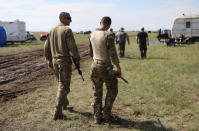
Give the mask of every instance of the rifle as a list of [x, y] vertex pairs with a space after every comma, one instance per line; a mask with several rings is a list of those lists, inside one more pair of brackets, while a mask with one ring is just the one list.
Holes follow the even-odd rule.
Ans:
[[89, 41], [90, 54], [90, 57], [93, 57], [93, 53], [92, 46], [90, 39], [90, 37], [88, 37]]
[[[107, 69], [111, 72], [110, 73], [116, 76], [118, 76], [118, 72], [115, 70], [113, 70], [113, 65], [109, 68]], [[125, 78], [121, 76], [122, 77], [119, 77], [117, 78], [121, 78], [124, 82], [128, 84], [128, 82]]]
[[83, 74], [82, 76], [82, 70], [81, 72], [80, 68], [76, 62], [71, 51], [69, 51], [69, 53], [72, 59], [74, 64], [78, 71], [78, 73], [81, 77], [84, 82]]
[[126, 83], [128, 84], [128, 81], [124, 78], [121, 76], [120, 78]]
[[[90, 45], [89, 43], [90, 51], [90, 56], [93, 57], [92, 45], [90, 39], [90, 37], [88, 37], [89, 41]], [[113, 69], [113, 65], [109, 68], [107, 69], [110, 71], [112, 72], [110, 73], [114, 73], [114, 75], [118, 76], [118, 72], [114, 70]], [[124, 78], [121, 76], [122, 77], [118, 77], [120, 78], [126, 83], [128, 84], [128, 81]]]

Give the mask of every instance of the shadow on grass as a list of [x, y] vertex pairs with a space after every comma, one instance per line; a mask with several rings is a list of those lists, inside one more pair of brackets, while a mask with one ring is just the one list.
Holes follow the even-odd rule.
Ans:
[[132, 129], [136, 129], [142, 131], [173, 131], [173, 129], [171, 128], [167, 128], [162, 124], [160, 120], [156, 121], [149, 121], [151, 120], [145, 121], [134, 121], [126, 119], [119, 118], [118, 116], [114, 116], [115, 118], [113, 119], [117, 120], [109, 123], [113, 125], [117, 125], [121, 128]]
[[[113, 116], [113, 120], [110, 120], [112, 121], [107, 123], [112, 127], [109, 128], [115, 128], [114, 126], [116, 126], [116, 128], [126, 129], [136, 129], [142, 131], [173, 131], [173, 129], [171, 128], [167, 128], [162, 124], [160, 120], [156, 121], [134, 121], [126, 119], [119, 118], [118, 116], [114, 115]], [[71, 109], [69, 110], [67, 110], [73, 113], [76, 113], [84, 116], [88, 118], [89, 119], [93, 119], [93, 114], [89, 112], [81, 112]]]
[[144, 60], [168, 60], [168, 58], [162, 57], [148, 57], [145, 59], [141, 59], [140, 57], [136, 57], [126, 56], [122, 58], [131, 59]]
[[92, 115], [90, 112], [81, 112], [74, 110], [73, 109], [73, 108], [67, 110], [72, 113], [76, 113], [84, 116], [90, 119], [94, 118], [93, 117], [93, 113]]
[[176, 44], [175, 46], [172, 45], [168, 46], [165, 47], [169, 47], [178, 48], [181, 47], [186, 47], [188, 46], [185, 46], [189, 44], [184, 45], [186, 44]]
[[168, 60], [168, 58], [162, 57], [149, 57], [145, 59], [152, 60]]
[[140, 59], [140, 58], [133, 56], [123, 56], [125, 57], [120, 57], [120, 59], [124, 59], [122, 58], [127, 59]]

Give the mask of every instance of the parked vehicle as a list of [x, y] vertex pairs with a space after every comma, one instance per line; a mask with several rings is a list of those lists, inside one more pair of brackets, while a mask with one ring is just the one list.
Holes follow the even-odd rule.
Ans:
[[162, 30], [161, 32], [161, 28], [158, 32], [159, 32], [157, 37], [159, 41], [162, 39], [164, 39], [168, 46], [175, 46], [177, 44], [191, 44], [199, 41], [199, 15], [191, 14], [186, 14], [188, 15], [183, 14], [183, 16], [175, 19], [173, 24], [171, 32], [170, 30]]
[[32, 41], [37, 40], [33, 33], [32, 33], [28, 31], [26, 33], [26, 40], [31, 40]]
[[33, 33], [30, 33], [32, 41], [33, 40], [37, 40]]
[[171, 38], [171, 30], [166, 29], [164, 30], [159, 29], [158, 31], [158, 35], [157, 38], [160, 42], [161, 40], [162, 39], [167, 40]]
[[90, 31], [85, 31], [84, 34], [90, 34], [92, 32]]
[[193, 14], [183, 14], [183, 16], [175, 19], [173, 25], [171, 35], [172, 33], [172, 38], [174, 39], [178, 39], [183, 35], [187, 41], [185, 42], [189, 43], [193, 43], [197, 41], [199, 41], [199, 15]]
[[47, 34], [41, 34], [40, 36], [40, 40], [45, 41], [47, 38]]
[[80, 32], [76, 32], [76, 34], [90, 34], [92, 32], [90, 31], [84, 31], [86, 32], [82, 31], [78, 31]]
[[7, 38], [7, 42], [22, 42], [26, 40], [26, 27], [25, 22], [17, 20], [13, 21], [0, 21], [0, 26], [1, 26], [5, 29]]
[[76, 34], [84, 34], [84, 32], [82, 31], [78, 31], [80, 32], [76, 32]]

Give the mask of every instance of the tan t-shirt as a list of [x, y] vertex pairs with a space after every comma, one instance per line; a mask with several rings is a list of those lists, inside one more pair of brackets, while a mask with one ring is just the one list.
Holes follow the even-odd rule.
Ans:
[[93, 53], [93, 59], [95, 60], [99, 60], [103, 61], [103, 62], [108, 64], [111, 63], [112, 60], [113, 64], [119, 64], [119, 61], [117, 53], [115, 48], [114, 37], [113, 33], [105, 31], [101, 29], [97, 29], [91, 33], [90, 39], [92, 47]]

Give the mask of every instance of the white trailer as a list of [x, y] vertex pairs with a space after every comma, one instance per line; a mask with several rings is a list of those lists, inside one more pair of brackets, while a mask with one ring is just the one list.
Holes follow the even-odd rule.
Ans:
[[171, 35], [172, 33], [172, 37], [173, 39], [177, 39], [181, 37], [182, 37], [182, 35], [186, 38], [192, 41], [193, 42], [194, 42], [199, 40], [199, 15], [193, 14], [183, 14], [183, 16], [175, 19], [173, 25]]
[[7, 39], [7, 41], [14, 42], [21, 42], [26, 40], [26, 27], [25, 22], [17, 20], [13, 21], [0, 21], [0, 26], [3, 26], [6, 31]]

